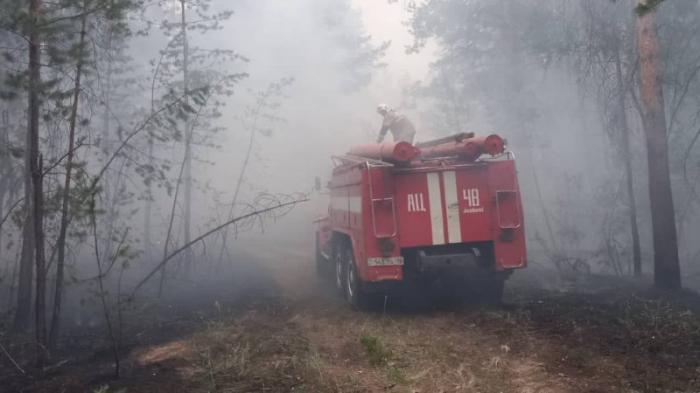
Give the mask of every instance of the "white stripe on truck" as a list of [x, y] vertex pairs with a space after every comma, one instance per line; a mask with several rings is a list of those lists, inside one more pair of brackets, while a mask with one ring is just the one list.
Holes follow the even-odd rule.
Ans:
[[445, 240], [443, 223], [442, 202], [440, 187], [439, 173], [434, 172], [432, 173], [427, 173], [428, 194], [431, 223], [432, 237], [433, 245], [440, 245], [445, 244]]
[[459, 198], [456, 175], [454, 171], [443, 172], [444, 186], [447, 218], [449, 243], [461, 243], [462, 239], [460, 219], [460, 213]]

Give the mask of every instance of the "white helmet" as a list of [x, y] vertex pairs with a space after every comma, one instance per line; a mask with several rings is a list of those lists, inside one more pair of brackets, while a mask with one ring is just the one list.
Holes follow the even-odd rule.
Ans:
[[382, 115], [384, 115], [389, 112], [390, 109], [388, 105], [386, 104], [379, 104], [377, 107], [377, 112]]

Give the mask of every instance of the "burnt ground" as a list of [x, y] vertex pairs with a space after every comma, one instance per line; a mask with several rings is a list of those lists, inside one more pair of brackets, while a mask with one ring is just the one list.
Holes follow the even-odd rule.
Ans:
[[559, 280], [535, 267], [514, 277], [508, 285], [505, 306], [486, 308], [477, 305], [441, 306], [419, 301], [412, 305], [399, 304], [394, 298], [368, 312], [351, 311], [326, 282], [316, 278], [310, 253], [296, 253], [264, 247], [254, 256], [240, 256], [236, 262], [240, 268], [216, 285], [194, 286], [182, 285], [166, 303], [142, 301], [126, 315], [123, 343], [122, 379], [112, 380], [110, 354], [101, 329], [85, 330], [64, 343], [64, 354], [43, 379], [18, 379], [5, 363], [0, 371], [0, 391], [11, 392], [467, 392], [700, 392], [700, 299], [690, 291], [673, 296], [649, 291], [647, 285], [625, 280], [583, 275], [570, 280]]

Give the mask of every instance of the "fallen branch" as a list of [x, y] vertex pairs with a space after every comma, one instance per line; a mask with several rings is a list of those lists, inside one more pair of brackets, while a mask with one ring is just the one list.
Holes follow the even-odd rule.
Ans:
[[307, 202], [309, 198], [303, 198], [284, 203], [277, 204], [277, 205], [255, 211], [232, 219], [212, 229], [179, 248], [171, 253], [166, 257], [144, 278], [138, 283], [132, 292], [131, 297], [132, 299], [136, 292], [150, 279], [163, 268], [164, 268], [169, 261], [180, 253], [188, 249], [193, 245], [201, 241], [207, 237], [235, 223], [252, 217], [259, 216], [266, 213], [286, 207], [294, 206], [300, 203]]
[[19, 365], [9, 353], [4, 346], [0, 343], [0, 348], [5, 356], [11, 363], [18, 372], [23, 376], [28, 376], [26, 372]]

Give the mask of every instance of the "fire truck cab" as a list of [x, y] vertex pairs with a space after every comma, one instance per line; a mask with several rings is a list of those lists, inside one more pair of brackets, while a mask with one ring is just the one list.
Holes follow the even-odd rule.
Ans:
[[347, 155], [333, 157], [335, 165], [330, 183], [330, 203], [328, 215], [317, 220], [316, 243], [316, 268], [320, 274], [332, 277], [339, 292], [355, 307], [363, 307], [372, 294], [383, 293], [405, 284], [437, 285], [470, 293], [492, 302], [500, 302], [505, 281], [514, 270], [527, 267], [522, 205], [513, 154], [505, 151], [505, 141], [496, 135], [476, 139], [473, 134], [459, 134], [454, 136], [413, 146], [404, 142], [355, 147]]

